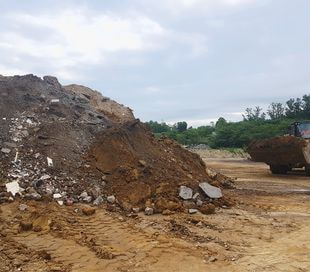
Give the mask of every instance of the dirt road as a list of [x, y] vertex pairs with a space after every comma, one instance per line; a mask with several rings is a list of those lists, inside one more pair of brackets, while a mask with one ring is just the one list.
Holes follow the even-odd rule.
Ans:
[[[310, 271], [310, 179], [301, 172], [294, 172], [287, 176], [272, 176], [264, 164], [250, 162], [243, 159], [206, 159], [207, 165], [225, 174], [236, 178], [236, 189], [228, 190], [225, 193], [235, 199], [234, 208], [218, 209], [214, 215], [188, 214], [181, 214], [145, 216], [141, 213], [129, 216], [111, 211], [105, 206], [97, 209], [94, 215], [87, 216], [83, 214], [81, 205], [74, 205], [70, 207], [60, 206], [54, 203], [34, 202], [16, 202], [0, 205], [0, 271], [208, 271]], [[27, 204], [25, 212], [20, 210], [20, 203]], [[27, 223], [32, 223], [31, 230], [27, 230]]]

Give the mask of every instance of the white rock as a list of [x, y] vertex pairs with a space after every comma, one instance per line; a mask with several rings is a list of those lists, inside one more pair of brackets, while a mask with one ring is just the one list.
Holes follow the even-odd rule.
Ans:
[[46, 180], [51, 178], [52, 177], [46, 174], [44, 175], [39, 179], [42, 180]]
[[153, 208], [147, 207], [145, 209], [145, 213], [144, 211], [145, 215], [153, 215], [154, 213], [154, 212]]
[[213, 170], [209, 168], [207, 168], [206, 171], [207, 175], [211, 178], [214, 179], [217, 175], [217, 173]]
[[213, 186], [206, 182], [202, 182], [204, 183], [199, 183], [199, 186], [203, 191], [209, 198], [221, 198], [223, 196], [220, 188]]
[[51, 158], [47, 157], [47, 161], [48, 167], [53, 167], [53, 160]]
[[98, 206], [98, 205], [102, 204], [104, 199], [103, 198], [102, 196], [98, 196], [94, 201], [93, 204]]
[[11, 149], [7, 148], [3, 148], [2, 147], [1, 152], [5, 154], [9, 154], [11, 151]]
[[92, 201], [92, 196], [88, 196], [84, 198], [83, 197], [83, 201], [89, 203]]
[[199, 197], [199, 193], [195, 193], [193, 196], [193, 198], [194, 200], [198, 198]]
[[15, 197], [16, 193], [19, 193], [23, 191], [20, 187], [17, 181], [12, 181], [14, 182], [10, 182], [6, 184], [6, 188], [7, 192], [8, 192], [12, 193], [13, 197], [14, 195]]
[[141, 208], [136, 207], [132, 208], [132, 211], [136, 213], [137, 213], [141, 210], [139, 209]]
[[65, 203], [61, 200], [58, 200], [57, 203], [61, 206]]
[[189, 214], [194, 214], [198, 212], [198, 210], [196, 209], [190, 209], [188, 210]]
[[58, 193], [54, 193], [56, 194], [53, 194], [53, 198], [56, 199], [58, 199], [62, 197], [62, 195]]
[[19, 207], [19, 209], [20, 211], [24, 211], [28, 209], [28, 205], [24, 204], [20, 204]]
[[59, 103], [61, 101], [58, 99], [51, 99], [50, 103]]
[[186, 186], [180, 186], [179, 195], [182, 199], [187, 200], [192, 199], [193, 191], [192, 189]]
[[107, 201], [112, 204], [115, 203], [116, 199], [114, 195], [109, 196], [107, 197]]
[[79, 197], [79, 198], [84, 199], [88, 197], [88, 193], [86, 192], [82, 192]]

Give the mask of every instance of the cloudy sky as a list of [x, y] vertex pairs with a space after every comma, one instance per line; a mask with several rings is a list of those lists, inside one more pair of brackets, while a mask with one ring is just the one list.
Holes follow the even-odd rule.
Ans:
[[135, 116], [143, 120], [153, 120], [171, 122], [185, 120], [194, 125], [205, 124], [221, 116], [231, 120], [241, 119], [241, 113], [246, 107], [258, 105], [265, 107], [271, 102], [284, 102], [291, 97], [296, 97], [309, 92], [310, 88], [310, 1], [306, 0], [124, 0], [103, 1], [69, 0], [56, 1], [42, 0], [38, 1], [0, 0], [0, 75], [26, 74], [31, 73], [41, 76], [46, 75], [56, 75], [62, 84], [76, 83], [88, 86], [134, 109]]

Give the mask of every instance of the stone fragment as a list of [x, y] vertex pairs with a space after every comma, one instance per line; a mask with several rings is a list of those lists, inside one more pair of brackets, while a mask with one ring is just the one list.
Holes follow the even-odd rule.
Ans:
[[147, 207], [145, 209], [145, 213], [144, 211], [145, 215], [149, 215], [147, 216], [152, 215], [154, 214], [154, 212], [153, 208]]
[[11, 149], [7, 148], [3, 148], [2, 147], [1, 152], [5, 154], [9, 154], [11, 151]]
[[196, 209], [189, 209], [188, 212], [190, 214], [194, 214], [198, 212], [198, 210]]
[[186, 186], [180, 186], [179, 195], [182, 199], [187, 200], [192, 199], [193, 191], [192, 189]]
[[51, 158], [47, 157], [47, 161], [48, 167], [53, 167], [53, 160]]
[[20, 211], [24, 211], [28, 209], [28, 205], [24, 204], [20, 204], [19, 207], [19, 209]]
[[211, 178], [214, 179], [217, 175], [217, 174], [214, 170], [207, 168], [206, 171], [207, 175]]
[[90, 196], [86, 196], [88, 197], [83, 198], [83, 201], [87, 203], [90, 203], [92, 201], [92, 197]]
[[132, 208], [132, 211], [136, 213], [137, 213], [141, 210], [139, 209], [141, 208], [136, 207]]
[[210, 198], [221, 198], [223, 196], [220, 188], [213, 186], [206, 182], [201, 182], [203, 183], [199, 183], [199, 186], [206, 195]]
[[59, 193], [55, 193], [54, 195], [53, 193], [53, 198], [56, 199], [58, 199], [62, 197], [63, 196]]
[[88, 197], [88, 193], [86, 192], [82, 192], [79, 197], [80, 199], [84, 199]]
[[107, 202], [112, 204], [115, 203], [116, 199], [114, 195], [109, 196], [107, 198]]
[[94, 201], [93, 204], [98, 206], [98, 205], [102, 204], [104, 200], [102, 196], [98, 196]]
[[42, 176], [41, 176], [40, 180], [46, 180], [51, 178], [51, 176], [47, 174], [46, 174]]
[[6, 188], [7, 192], [9, 192], [14, 196], [17, 194], [15, 193], [20, 193], [22, 191], [20, 187], [18, 182], [16, 181], [12, 181], [14, 182], [10, 182], [6, 184]]

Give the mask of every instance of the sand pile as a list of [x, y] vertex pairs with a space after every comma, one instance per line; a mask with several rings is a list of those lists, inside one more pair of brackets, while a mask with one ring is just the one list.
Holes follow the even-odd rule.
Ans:
[[[211, 203], [226, 206], [230, 204], [224, 197], [211, 199], [199, 187], [199, 183], [206, 182], [220, 187], [230, 185], [230, 179], [207, 169], [199, 156], [186, 150], [171, 140], [154, 138], [148, 128], [133, 116], [131, 110], [111, 100], [88, 88], [77, 85], [61, 86], [55, 77], [40, 78], [32, 75], [24, 76], [0, 77], [0, 184], [0, 188], [7, 188], [11, 193], [1, 192], [0, 201], [12, 200], [12, 196], [39, 200], [44, 199], [54, 199], [60, 204], [71, 204], [78, 201], [99, 204], [107, 201], [126, 210], [150, 208], [153, 212], [202, 208]], [[192, 197], [185, 200], [179, 196], [182, 185], [192, 190]]]

